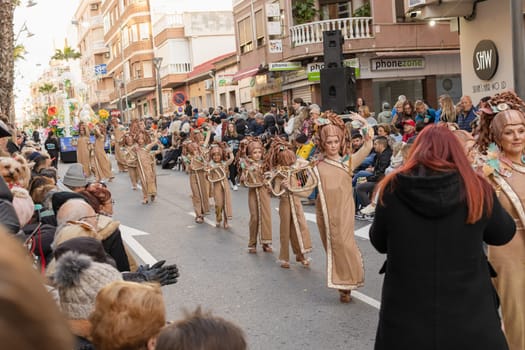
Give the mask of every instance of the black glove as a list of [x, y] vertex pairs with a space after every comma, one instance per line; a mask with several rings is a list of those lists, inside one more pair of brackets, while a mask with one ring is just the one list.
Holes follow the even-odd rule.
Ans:
[[175, 284], [179, 275], [178, 267], [174, 264], [164, 266], [166, 260], [161, 260], [150, 267], [149, 265], [140, 265], [136, 273], [143, 277], [144, 281], [153, 282], [158, 282], [162, 286], [166, 285]]

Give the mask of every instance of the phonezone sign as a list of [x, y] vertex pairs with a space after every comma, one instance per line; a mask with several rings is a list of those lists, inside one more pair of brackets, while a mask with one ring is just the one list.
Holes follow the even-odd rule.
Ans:
[[425, 57], [402, 57], [388, 58], [384, 58], [375, 58], [370, 60], [370, 65], [371, 71], [379, 71], [400, 70], [423, 69], [425, 68]]

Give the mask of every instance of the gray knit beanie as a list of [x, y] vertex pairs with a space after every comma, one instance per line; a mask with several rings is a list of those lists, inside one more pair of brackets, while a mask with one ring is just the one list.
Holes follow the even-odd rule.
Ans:
[[83, 187], [88, 184], [87, 178], [84, 174], [83, 170], [83, 166], [79, 163], [74, 164], [70, 165], [65, 174], [62, 181], [63, 184], [69, 187]]
[[122, 276], [120, 272], [109, 264], [94, 262], [89, 256], [72, 252], [66, 252], [58, 259], [54, 276], [54, 280], [60, 297], [60, 306], [63, 312], [67, 315], [69, 319], [87, 319], [93, 310], [97, 293], [104, 287], [114, 281], [118, 281], [122, 280]]

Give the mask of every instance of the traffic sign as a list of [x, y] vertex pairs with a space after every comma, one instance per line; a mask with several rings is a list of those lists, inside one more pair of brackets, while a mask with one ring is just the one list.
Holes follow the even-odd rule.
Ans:
[[94, 65], [95, 75], [103, 75], [107, 74], [107, 65], [105, 64]]
[[173, 103], [178, 106], [180, 106], [184, 105], [187, 98], [186, 93], [185, 95], [184, 91], [175, 91], [173, 94]]

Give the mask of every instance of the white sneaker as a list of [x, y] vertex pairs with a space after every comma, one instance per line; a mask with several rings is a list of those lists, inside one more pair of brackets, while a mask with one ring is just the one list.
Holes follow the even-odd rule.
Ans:
[[364, 215], [374, 215], [375, 213], [375, 206], [372, 204], [370, 204], [364, 208], [360, 210], [360, 213]]
[[238, 186], [236, 185], [233, 186], [233, 191], [237, 191], [238, 190]]

